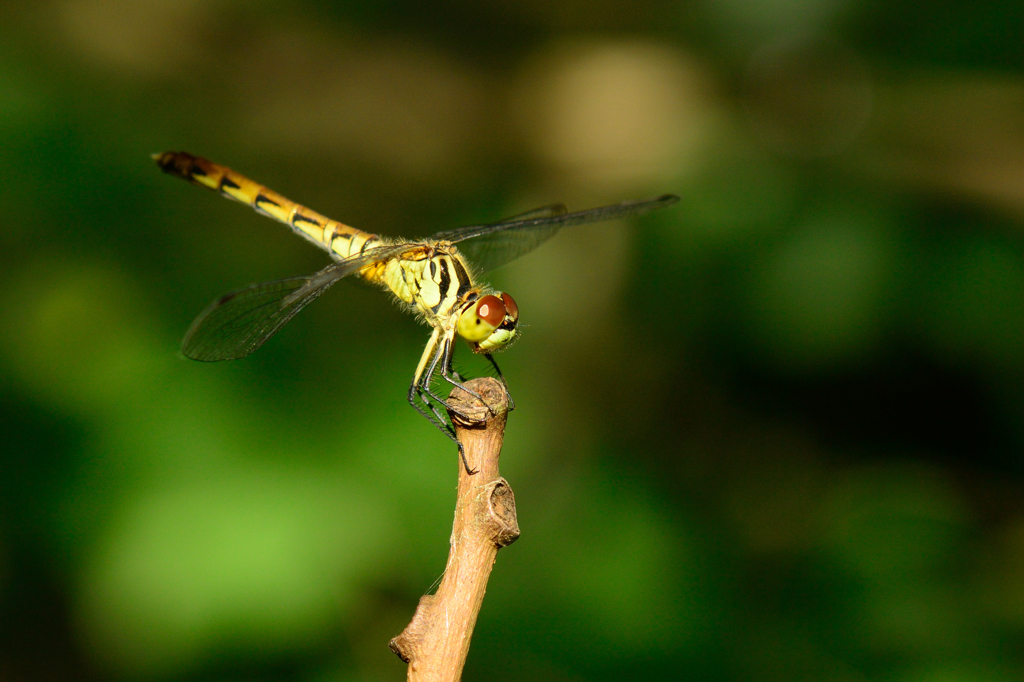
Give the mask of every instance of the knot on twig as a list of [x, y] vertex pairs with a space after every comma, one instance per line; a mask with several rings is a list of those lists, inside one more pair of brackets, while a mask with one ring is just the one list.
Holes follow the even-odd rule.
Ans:
[[498, 548], [507, 546], [514, 542], [520, 536], [520, 530], [518, 525], [514, 494], [504, 477], [499, 479], [488, 485], [489, 490], [487, 495], [488, 511], [492, 523], [491, 534], [491, 539]]
[[453, 423], [463, 428], [483, 428], [486, 421], [493, 417], [504, 417], [508, 410], [509, 401], [507, 391], [501, 383], [490, 377], [469, 380], [465, 385], [466, 390], [461, 387], [455, 387], [448, 399], [449, 413]]
[[399, 657], [404, 663], [408, 663], [412, 660], [413, 654], [410, 647], [407, 643], [408, 638], [404, 636], [405, 632], [391, 639], [388, 645], [389, 649]]

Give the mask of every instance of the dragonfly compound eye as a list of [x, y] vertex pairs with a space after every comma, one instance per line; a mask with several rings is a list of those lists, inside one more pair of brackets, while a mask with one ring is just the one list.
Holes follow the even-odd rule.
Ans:
[[518, 306], [512, 297], [507, 293], [502, 293], [501, 298], [504, 304], [508, 316], [513, 322], [517, 322], [518, 318]]
[[476, 307], [476, 319], [481, 320], [478, 326], [482, 328], [487, 328], [492, 331], [484, 338], [475, 342], [474, 348], [475, 352], [489, 353], [500, 350], [509, 345], [517, 336], [518, 308], [513, 298], [504, 292], [496, 295], [490, 295], [483, 298]]
[[506, 313], [504, 304], [501, 299], [493, 295], [488, 295], [481, 298], [465, 310], [460, 316], [457, 329], [459, 334], [471, 342], [478, 343], [488, 338], [491, 334], [503, 321]]
[[505, 317], [506, 309], [502, 300], [492, 295], [487, 295], [480, 299], [476, 307], [476, 314], [478, 318], [484, 321], [493, 327], [499, 326]]

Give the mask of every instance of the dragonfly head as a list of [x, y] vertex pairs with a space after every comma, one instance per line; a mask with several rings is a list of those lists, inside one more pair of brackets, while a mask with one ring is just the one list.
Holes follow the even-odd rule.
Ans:
[[489, 294], [470, 301], [459, 317], [457, 328], [458, 333], [470, 342], [474, 352], [490, 353], [503, 348], [517, 337], [518, 308], [513, 298], [508, 293], [499, 293]]

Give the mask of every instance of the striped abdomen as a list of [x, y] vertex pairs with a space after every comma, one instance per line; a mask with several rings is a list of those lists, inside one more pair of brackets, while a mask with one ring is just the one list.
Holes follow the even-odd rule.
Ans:
[[297, 233], [325, 249], [338, 259], [346, 258], [383, 243], [378, 236], [335, 221], [296, 203], [228, 168], [183, 152], [167, 152], [153, 156], [158, 165], [166, 172], [219, 192], [225, 196], [248, 205], [258, 212], [288, 225]]

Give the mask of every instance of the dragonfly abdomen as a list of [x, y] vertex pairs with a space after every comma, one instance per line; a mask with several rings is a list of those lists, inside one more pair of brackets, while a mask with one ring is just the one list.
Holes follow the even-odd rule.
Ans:
[[355, 255], [383, 243], [378, 236], [328, 218], [289, 199], [226, 167], [184, 152], [167, 152], [153, 156], [157, 163], [164, 171], [181, 178], [216, 191], [229, 198], [248, 205], [258, 212], [287, 225], [300, 235], [328, 251], [336, 258], [341, 259]]

